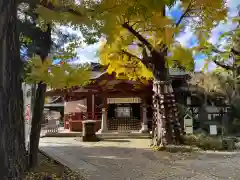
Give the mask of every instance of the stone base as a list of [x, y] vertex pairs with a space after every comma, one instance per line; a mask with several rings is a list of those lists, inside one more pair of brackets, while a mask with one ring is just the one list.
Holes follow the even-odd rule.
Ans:
[[148, 126], [149, 125], [142, 125], [142, 127], [140, 131], [142, 133], [149, 133]]
[[95, 135], [90, 135], [92, 136], [89, 135], [87, 136], [82, 136], [82, 141], [85, 142], [97, 142], [101, 140]]
[[109, 131], [107, 130], [99, 129], [97, 132], [97, 134], [107, 133]]

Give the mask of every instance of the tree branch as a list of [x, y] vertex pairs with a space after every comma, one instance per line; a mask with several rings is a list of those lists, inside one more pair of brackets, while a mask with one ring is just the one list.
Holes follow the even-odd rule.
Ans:
[[142, 61], [142, 59], [131, 53], [125, 50], [121, 50], [122, 53], [127, 55], [127, 56], [135, 58], [141, 61]]
[[218, 61], [214, 59], [212, 60], [217, 66], [221, 66], [220, 67], [225, 69], [226, 70], [233, 70], [233, 67], [230, 66]]
[[135, 30], [134, 30], [132, 26], [130, 26], [127, 22], [123, 24], [122, 27], [126, 29], [136, 37], [137, 37], [138, 40], [144, 45], [148, 48], [148, 50], [152, 52], [154, 48], [153, 48], [152, 44], [151, 44], [139, 33]]
[[50, 10], [60, 12], [67, 12], [72, 14], [73, 15], [81, 17], [83, 16], [83, 14], [77, 11], [72, 8], [64, 6], [55, 6], [51, 3], [49, 2], [47, 3], [41, 3], [42, 6], [49, 9]]
[[127, 51], [123, 50], [122, 49], [122, 53], [123, 53], [130, 57], [135, 58], [142, 62], [147, 68], [151, 69], [151, 65], [149, 59], [151, 58], [144, 58], [142, 59], [131, 53]]
[[224, 51], [222, 51], [217, 48], [214, 46], [213, 45], [211, 50], [216, 53], [220, 54], [227, 53]]
[[180, 17], [176, 24], [176, 27], [178, 27], [182, 21], [183, 19], [187, 14], [190, 10], [192, 4], [192, 0], [191, 0], [188, 6], [184, 12]]
[[[222, 62], [217, 61], [216, 59], [212, 58], [212, 60], [216, 65], [221, 67], [227, 70], [233, 70], [233, 67], [229, 65], [227, 65]], [[212, 45], [211, 47], [211, 51], [215, 53], [222, 54], [227, 53], [224, 51], [222, 51], [217, 48], [216, 47]], [[205, 47], [201, 47], [199, 50], [200, 50], [200, 52], [205, 49], [209, 49]]]

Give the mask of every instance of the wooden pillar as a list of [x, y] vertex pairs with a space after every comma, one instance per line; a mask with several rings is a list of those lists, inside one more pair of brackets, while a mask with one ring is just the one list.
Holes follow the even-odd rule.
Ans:
[[93, 104], [93, 101], [92, 96], [93, 98], [91, 91], [87, 96], [87, 114], [88, 118], [87, 116], [88, 119], [92, 119], [93, 107], [92, 102]]
[[[103, 97], [103, 106], [105, 110], [105, 115], [104, 113], [106, 120], [106, 124], [108, 124], [108, 106], [107, 99], [108, 95], [106, 94], [104, 94]], [[107, 127], [108, 127], [108, 126], [107, 125]]]
[[95, 120], [95, 94], [92, 94], [92, 99], [91, 97], [92, 101], [92, 119]]
[[145, 133], [148, 132], [148, 125], [147, 110], [147, 105], [146, 98], [147, 97], [143, 96], [140, 98], [142, 99], [141, 110], [141, 114], [142, 126], [140, 131], [141, 133]]
[[107, 113], [108, 107], [107, 102], [107, 98], [106, 94], [104, 94], [102, 95], [103, 101], [102, 113], [101, 122], [101, 127], [98, 132], [98, 133], [102, 133], [108, 131], [108, 127], [107, 122], [108, 120], [107, 118], [108, 114], [107, 116], [108, 111]]
[[69, 117], [66, 111], [66, 104], [67, 106], [66, 102], [67, 103], [69, 98], [68, 98], [67, 94], [64, 98], [64, 129], [69, 129]]

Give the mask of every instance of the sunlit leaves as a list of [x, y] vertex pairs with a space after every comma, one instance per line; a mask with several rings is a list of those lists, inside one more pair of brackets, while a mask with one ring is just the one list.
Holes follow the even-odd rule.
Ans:
[[[218, 23], [226, 19], [227, 15], [227, 8], [225, 0], [217, 0], [213, 1], [205, 0], [193, 0], [192, 3], [191, 9], [193, 9], [189, 14], [190, 16], [195, 17], [194, 21], [190, 22], [197, 31], [202, 31], [208, 33], [210, 33], [211, 29], [216, 26], [218, 25]], [[186, 0], [185, 3], [186, 5], [189, 1], [186, 4]]]
[[52, 63], [52, 59], [48, 58], [43, 62], [39, 56], [33, 56], [28, 62], [28, 66], [29, 66], [31, 70], [29, 74], [27, 76], [26, 81], [29, 82], [33, 82], [48, 81], [49, 79], [49, 68], [51, 67]]
[[86, 65], [81, 65], [75, 66], [64, 63], [65, 64], [61, 64], [53, 66], [50, 69], [50, 81], [49, 83], [51, 87], [58, 89], [60, 89], [64, 87], [69, 87], [85, 85], [88, 81], [90, 78], [90, 70], [88, 66]]
[[[152, 78], [152, 73], [139, 61], [140, 55], [141, 54], [138, 50], [137, 46], [133, 46], [130, 48], [118, 46], [117, 47], [115, 43], [113, 46], [106, 44], [101, 47], [100, 54], [100, 59], [102, 64], [107, 65], [108, 65], [108, 73], [116, 72], [118, 77], [119, 74], [123, 74], [130, 79], [134, 80], [144, 78], [148, 79]], [[124, 53], [125, 50], [126, 51], [130, 53], [134, 56], [129, 56], [128, 54]]]
[[[26, 81], [30, 83], [44, 82], [51, 87], [56, 89], [67, 88], [75, 86], [83, 85], [89, 81], [90, 77], [90, 68], [88, 64], [76, 65], [72, 65], [68, 62], [72, 59], [77, 57], [76, 51], [75, 51], [78, 46], [79, 48], [79, 42], [73, 41], [68, 43], [68, 44], [52, 53], [53, 55], [53, 60], [50, 56], [43, 61], [39, 56], [35, 56], [31, 58], [28, 62], [28, 67], [30, 70], [27, 76]], [[60, 64], [55, 62], [60, 60]]]
[[39, 56], [34, 56], [29, 63], [29, 65], [31, 69], [30, 73], [28, 74], [26, 80], [28, 83], [32, 83], [43, 82], [50, 86], [50, 87], [58, 89], [65, 88], [82, 85], [86, 84], [89, 81], [90, 77], [90, 69], [89, 65], [85, 64], [79, 65], [71, 65], [67, 63], [64, 63], [54, 64], [51, 58], [47, 58], [43, 63]]
[[[95, 18], [95, 24], [92, 20], [93, 25], [102, 22], [97, 30], [104, 34], [107, 40], [106, 45], [100, 53], [101, 63], [109, 65], [110, 71], [115, 70], [122, 72], [127, 72], [129, 68], [125, 67], [129, 67], [133, 68], [131, 72], [136, 72], [134, 67], [138, 67], [136, 61], [140, 60], [137, 58], [132, 58], [127, 61], [128, 57], [120, 53], [122, 49], [132, 52], [132, 44], [140, 43], [135, 36], [122, 27], [123, 23], [127, 23], [131, 26], [145, 38], [158, 50], [164, 47], [159, 44], [165, 44], [170, 51], [171, 56], [168, 59], [170, 64], [172, 60], [178, 60], [182, 66], [186, 66], [187, 69], [191, 69], [194, 65], [193, 60], [192, 50], [185, 49], [181, 47], [176, 47], [172, 48], [172, 44], [174, 43], [174, 38], [180, 31], [183, 27], [181, 23], [178, 28], [175, 26], [175, 22], [171, 19], [163, 14], [163, 10], [166, 5], [171, 8], [177, 1], [148, 1], [142, 0], [138, 1], [132, 0], [127, 1], [121, 0], [117, 1], [103, 0], [99, 2], [88, 0], [83, 3], [88, 3], [88, 7], [95, 10], [92, 14], [91, 18]], [[208, 34], [215, 25], [220, 21], [225, 19], [227, 11], [223, 1], [221, 0], [214, 1], [214, 3], [210, 3], [210, 1], [202, 0], [198, 1], [190, 0], [186, 0], [180, 5], [183, 11], [190, 6], [190, 12], [184, 17], [192, 21], [196, 20], [196, 23], [192, 22], [195, 32], [200, 34], [200, 30], [204, 31], [206, 37]], [[137, 47], [134, 47], [137, 49], [133, 54], [138, 57], [141, 57], [141, 53]], [[132, 62], [132, 66], [128, 65]], [[88, 27], [92, 28], [92, 25]], [[126, 65], [124, 68], [123, 64]]]
[[171, 52], [169, 56], [168, 57], [168, 62], [171, 66], [172, 61], [178, 61], [181, 66], [186, 68], [186, 70], [191, 71], [194, 69], [194, 62], [193, 53], [191, 49], [185, 48], [179, 44], [176, 45], [171, 48]]
[[[176, 60], [187, 69], [191, 69], [194, 65], [193, 60], [193, 49], [186, 49], [180, 46], [175, 46], [175, 38], [185, 26], [191, 25], [193, 31], [197, 33], [203, 39], [209, 37], [212, 28], [216, 26], [221, 21], [225, 19], [227, 12], [224, 0], [217, 0], [213, 2], [208, 0], [181, 0], [180, 7], [184, 16], [184, 22], [190, 21], [190, 24], [181, 23], [178, 25], [170, 18], [166, 16], [165, 11], [166, 5], [171, 9], [177, 1], [175, 0], [129, 0], [103, 0], [99, 1], [91, 0], [82, 0], [80, 4], [72, 3], [64, 3], [65, 7], [70, 7], [76, 12], [72, 13], [54, 10], [50, 11], [41, 7], [37, 10], [42, 15], [43, 19], [50, 18], [63, 23], [69, 21], [72, 25], [75, 24], [79, 26], [87, 42], [95, 42], [101, 34], [106, 40], [106, 44], [99, 53], [102, 63], [109, 66], [109, 72], [115, 71], [127, 74], [131, 78], [136, 78], [136, 76], [144, 76], [151, 77], [151, 73], [147, 69], [141, 62], [142, 54], [142, 49], [137, 46], [138, 43], [142, 44], [135, 35], [122, 25], [126, 23], [130, 26], [149, 42], [152, 46], [149, 51], [155, 50], [159, 52], [164, 48], [168, 50], [170, 55], [168, 62], [170, 65], [172, 60]], [[62, 4], [55, 1], [52, 3], [57, 7], [62, 7]], [[202, 40], [202, 46], [206, 47], [208, 44]], [[126, 55], [123, 51], [128, 52], [133, 55]], [[206, 53], [211, 54], [209, 49]]]
[[20, 34], [19, 39], [20, 37], [20, 42], [24, 44], [28, 45], [32, 43], [32, 41], [29, 37], [23, 36], [25, 35]]

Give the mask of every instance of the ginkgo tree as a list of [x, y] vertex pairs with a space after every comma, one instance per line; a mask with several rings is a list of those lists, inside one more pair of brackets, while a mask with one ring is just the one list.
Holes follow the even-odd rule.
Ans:
[[[73, 26], [80, 24], [81, 30], [84, 36], [87, 40], [91, 40], [97, 37], [103, 37], [100, 53], [101, 64], [108, 65], [108, 73], [115, 72], [118, 74], [124, 74], [130, 79], [134, 79], [145, 78], [153, 80], [153, 128], [154, 144], [161, 146], [171, 143], [181, 143], [181, 137], [182, 129], [180, 125], [174, 97], [169, 76], [169, 68], [176, 59], [181, 64], [187, 67], [193, 64], [192, 48], [186, 49], [179, 43], [174, 40], [186, 26], [191, 26], [192, 31], [199, 37], [203, 37], [208, 38], [212, 29], [221, 21], [225, 19], [227, 12], [227, 8], [224, 0], [217, 0], [213, 1], [203, 0], [181, 0], [183, 1], [167, 0], [160, 1], [152, 0], [119, 0], [115, 1], [109, 0], [102, 0], [98, 1], [92, 0], [82, 0], [80, 4], [74, 3], [71, 4], [72, 10], [67, 12], [66, 16], [70, 21]], [[182, 13], [176, 22], [166, 15], [166, 9], [172, 9], [177, 2]], [[46, 16], [49, 14], [57, 18], [56, 8], [50, 9], [39, 5], [38, 11]], [[61, 3], [54, 1], [55, 6], [60, 6], [66, 9]]]
[[[66, 89], [87, 84], [89, 82], [90, 78], [90, 73], [91, 73], [89, 64], [85, 63], [86, 64], [71, 64], [71, 58], [75, 58], [76, 57], [75, 53], [71, 52], [74, 50], [67, 51], [63, 51], [54, 53], [54, 58], [50, 56], [47, 57], [43, 63], [42, 60], [38, 55], [36, 55], [29, 59], [28, 63], [27, 65], [30, 70], [26, 75], [26, 77], [25, 81], [31, 84], [34, 83], [44, 82], [49, 88], [54, 89]], [[60, 59], [59, 62], [53, 62], [58, 60], [56, 59]]]

